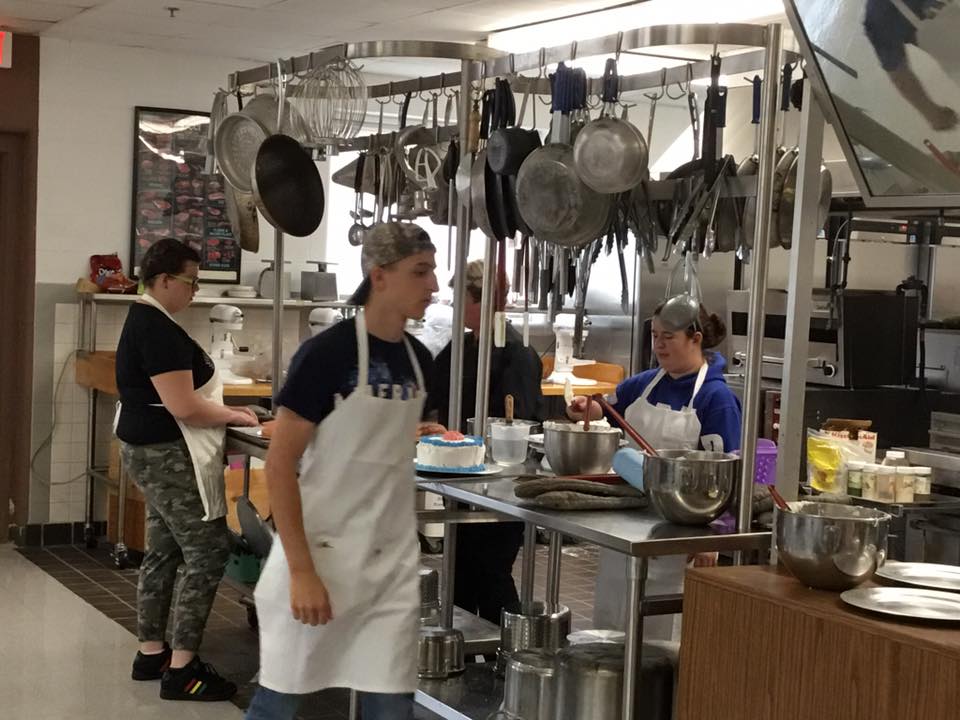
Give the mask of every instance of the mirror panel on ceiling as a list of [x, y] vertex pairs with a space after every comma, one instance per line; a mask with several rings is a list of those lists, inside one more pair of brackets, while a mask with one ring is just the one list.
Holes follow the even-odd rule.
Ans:
[[834, 0], [786, 0], [787, 12], [826, 112], [836, 130], [866, 203], [872, 205], [933, 207], [960, 206], [960, 35], [960, 0], [866, 0], [862, 2], [838, 2]]

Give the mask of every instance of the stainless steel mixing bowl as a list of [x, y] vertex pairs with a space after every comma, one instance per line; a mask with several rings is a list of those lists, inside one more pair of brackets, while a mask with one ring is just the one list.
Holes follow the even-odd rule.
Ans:
[[877, 568], [885, 563], [890, 514], [870, 508], [807, 501], [790, 503], [790, 511], [776, 510], [776, 528], [775, 541], [779, 559], [798, 580], [813, 588], [841, 591], [856, 587], [873, 576]]
[[656, 511], [669, 522], [686, 525], [705, 525], [719, 517], [729, 505], [740, 476], [740, 457], [731, 454], [694, 450], [658, 450], [658, 456], [644, 458], [643, 477], [644, 490]]
[[585, 431], [573, 424], [549, 422], [544, 424], [544, 444], [545, 454], [553, 472], [560, 476], [607, 473], [611, 468], [614, 454], [618, 450], [622, 432], [615, 428], [595, 427]]

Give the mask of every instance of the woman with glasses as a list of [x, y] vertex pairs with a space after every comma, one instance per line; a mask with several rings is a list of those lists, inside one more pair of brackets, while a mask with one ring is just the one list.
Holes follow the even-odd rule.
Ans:
[[[225, 425], [255, 426], [258, 420], [249, 409], [224, 406], [223, 389], [212, 360], [172, 317], [189, 306], [198, 286], [199, 254], [176, 239], [164, 238], [150, 247], [142, 259], [140, 276], [145, 292], [129, 310], [117, 348], [116, 377], [120, 398], [115, 425], [125, 470], [141, 489], [146, 501], [147, 551], [141, 566], [138, 588], [138, 633], [140, 646], [132, 667], [133, 680], [160, 680], [161, 699], [210, 701], [228, 700], [237, 688], [196, 655], [229, 553], [223, 466]], [[174, 602], [172, 647], [165, 642], [168, 616]]]
[[[626, 379], [618, 386], [610, 402], [633, 428], [657, 449], [699, 449], [730, 453], [741, 448], [741, 404], [724, 379], [725, 360], [719, 353], [708, 350], [719, 345], [726, 337], [726, 328], [720, 318], [686, 296], [677, 296], [656, 308], [652, 321], [652, 341], [659, 368], [646, 371]], [[622, 629], [626, 623], [626, 557], [613, 551], [602, 551], [596, 587], [594, 621], [597, 628]], [[685, 564], [691, 560], [700, 565], [716, 564], [715, 554], [705, 554], [696, 557], [668, 556], [650, 559], [647, 591], [652, 594], [681, 592]], [[678, 640], [679, 624], [669, 616], [647, 617], [644, 622], [644, 640]], [[634, 449], [623, 449], [615, 457], [614, 468], [632, 484], [642, 486], [642, 458]], [[577, 396], [566, 411], [572, 420], [582, 420], [587, 399]], [[592, 419], [597, 420], [603, 415], [595, 403], [591, 408]]]

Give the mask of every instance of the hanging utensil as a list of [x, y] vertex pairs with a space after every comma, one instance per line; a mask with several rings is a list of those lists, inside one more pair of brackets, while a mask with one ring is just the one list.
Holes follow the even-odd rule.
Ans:
[[354, 224], [348, 229], [348, 241], [352, 246], [357, 247], [362, 245], [365, 233], [367, 228], [362, 223], [362, 184], [366, 157], [366, 153], [361, 153], [358, 157], [355, 172], [354, 188], [356, 196], [355, 206], [356, 208], [356, 216], [354, 219]]
[[578, 100], [572, 96], [576, 91], [576, 81], [562, 63], [554, 75], [553, 117], [551, 143], [534, 151], [524, 161], [517, 178], [517, 197], [519, 209], [524, 219], [538, 238], [567, 247], [579, 247], [590, 242], [601, 234], [608, 223], [612, 198], [597, 193], [583, 182], [576, 172], [573, 159], [573, 150], [569, 144], [569, 129], [570, 113], [576, 109]]
[[[278, 132], [264, 140], [257, 153], [250, 177], [254, 195], [258, 208], [271, 225], [286, 234], [301, 237], [309, 235], [319, 227], [324, 211], [324, 189], [318, 168], [309, 153], [304, 150], [296, 139]], [[285, 107], [285, 77], [278, 63], [277, 129], [283, 130], [283, 111]]]
[[648, 144], [638, 129], [624, 117], [619, 119], [612, 113], [619, 98], [619, 81], [616, 60], [609, 58], [603, 75], [602, 108], [600, 117], [586, 125], [578, 134], [574, 147], [574, 164], [580, 178], [591, 188], [599, 193], [614, 194], [629, 191], [647, 176]]

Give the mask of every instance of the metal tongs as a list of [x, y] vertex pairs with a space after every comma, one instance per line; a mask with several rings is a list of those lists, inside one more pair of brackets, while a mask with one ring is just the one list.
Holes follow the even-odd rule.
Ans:
[[674, 252], [681, 252], [686, 249], [686, 243], [701, 219], [703, 213], [711, 199], [717, 197], [733, 157], [728, 155], [724, 157], [714, 181], [706, 191], [702, 190], [705, 182], [701, 182], [697, 192], [691, 196], [682, 213], [683, 220], [679, 225], [679, 229], [672, 235], [671, 240], [674, 246]]

